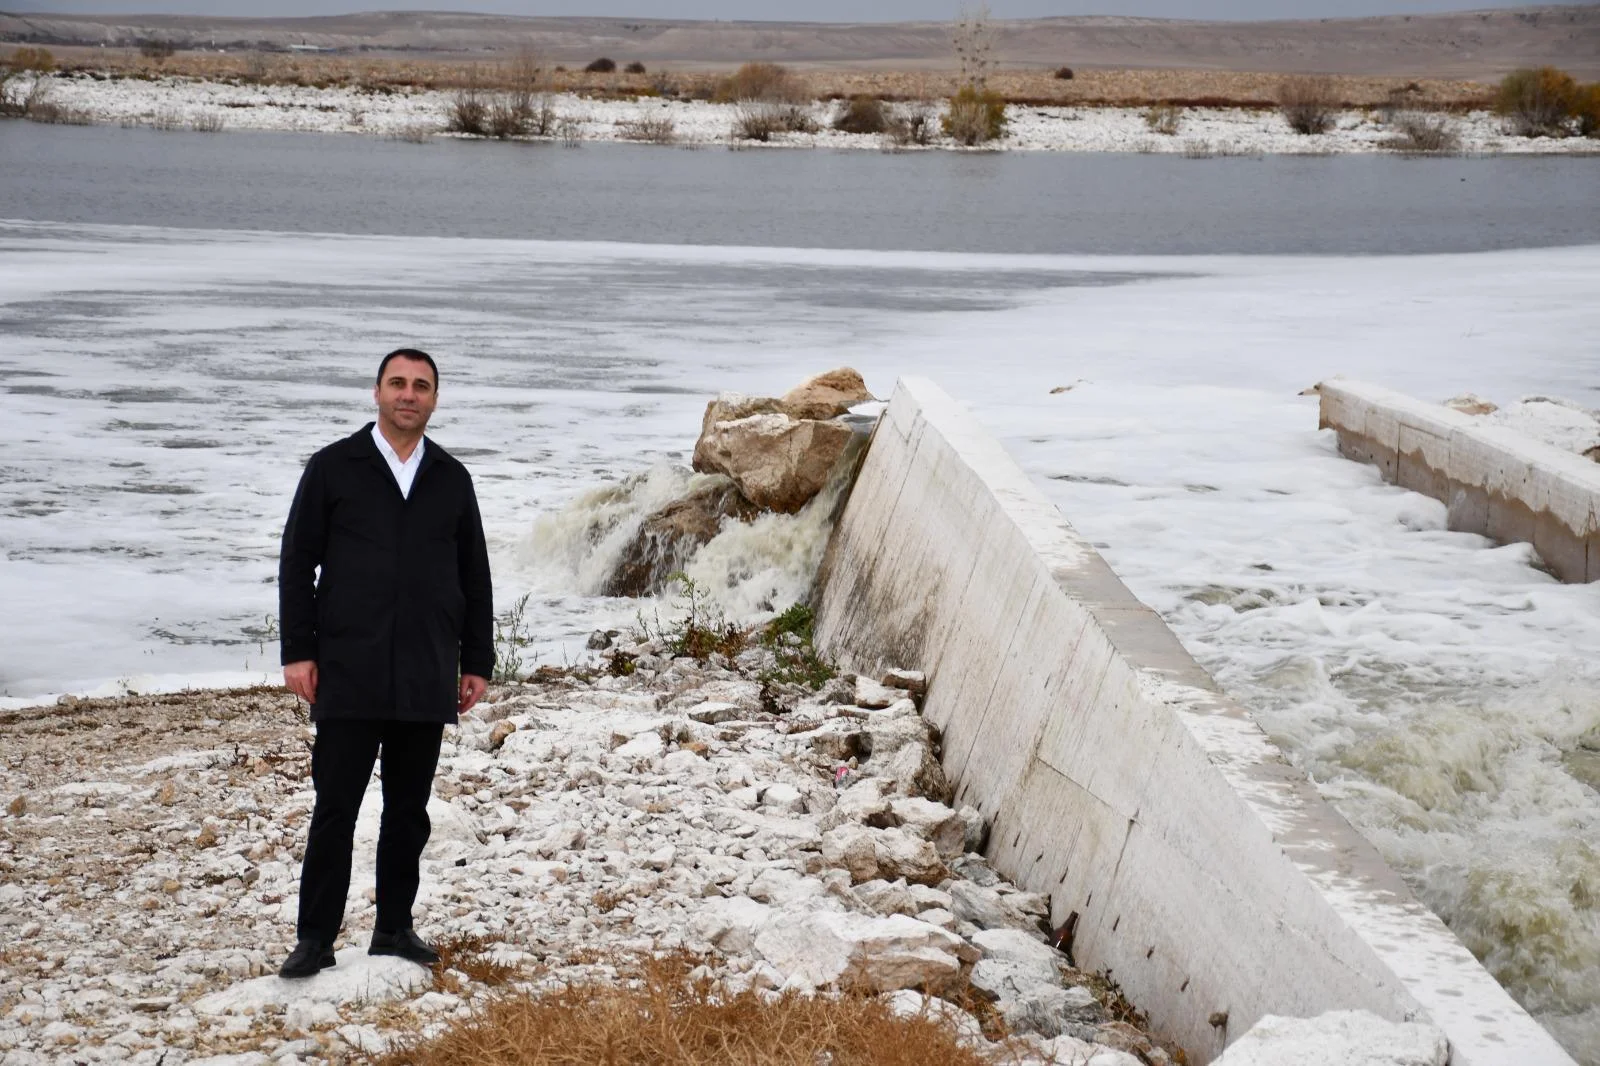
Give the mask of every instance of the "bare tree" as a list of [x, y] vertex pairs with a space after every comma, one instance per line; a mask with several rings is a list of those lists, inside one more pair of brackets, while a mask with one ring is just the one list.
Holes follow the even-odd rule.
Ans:
[[981, 3], [976, 6], [964, 6], [959, 13], [952, 34], [952, 42], [958, 59], [960, 84], [982, 90], [986, 88], [987, 79], [994, 66], [993, 49], [994, 37], [987, 3]]

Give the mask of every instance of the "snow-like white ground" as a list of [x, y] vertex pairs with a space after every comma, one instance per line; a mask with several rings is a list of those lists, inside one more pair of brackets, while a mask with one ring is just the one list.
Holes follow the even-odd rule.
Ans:
[[[369, 377], [382, 350], [405, 341], [435, 351], [444, 369], [437, 437], [475, 469], [491, 533], [501, 605], [530, 590], [529, 623], [553, 656], [598, 622], [631, 622], [635, 606], [583, 597], [570, 556], [532, 550], [534, 521], [594, 484], [687, 456], [706, 396], [720, 389], [776, 393], [815, 370], [850, 363], [883, 395], [901, 372], [928, 374], [971, 407], [1208, 667], [1249, 706], [1505, 983], [1588, 1062], [1599, 1061], [1600, 794], [1582, 781], [1600, 739], [1600, 586], [1562, 586], [1529, 564], [1529, 549], [1444, 531], [1443, 509], [1338, 456], [1303, 387], [1340, 372], [1437, 400], [1471, 391], [1503, 405], [1537, 393], [1595, 406], [1600, 248], [1364, 259], [1015, 257], [225, 234], [13, 223], [0, 227], [0, 540], [7, 613], [0, 623], [0, 686], [14, 698], [160, 674], [271, 673], [274, 649], [258, 630], [272, 611], [275, 538], [302, 456], [367, 418]], [[810, 557], [807, 537], [776, 534], [728, 569], [738, 601], [782, 600]]]
[[[245, 85], [170, 78], [151, 80], [51, 76], [49, 82], [52, 101], [85, 111], [97, 122], [188, 128], [197, 122], [220, 122], [223, 129], [426, 135], [443, 131], [452, 99], [450, 92], [427, 90], [379, 93], [359, 89]], [[1394, 133], [1373, 111], [1343, 111], [1329, 133], [1307, 136], [1295, 133], [1277, 112], [1229, 108], [1184, 109], [1176, 134], [1155, 134], [1145, 122], [1144, 109], [1012, 105], [1007, 108], [1008, 135], [988, 148], [1025, 150], [1229, 154], [1380, 152]], [[674, 142], [685, 144], [733, 144], [737, 105], [653, 98], [598, 100], [565, 93], [547, 97], [568, 140], [629, 140], [631, 124], [644, 120], [668, 120]], [[1460, 151], [1468, 153], [1592, 153], [1600, 150], [1592, 139], [1524, 138], [1508, 133], [1501, 118], [1482, 111], [1449, 118], [1448, 125], [1460, 137]], [[819, 132], [784, 134], [771, 143], [798, 147], [883, 148], [882, 136], [843, 133], [829, 128], [842, 104], [817, 103], [809, 108]]]

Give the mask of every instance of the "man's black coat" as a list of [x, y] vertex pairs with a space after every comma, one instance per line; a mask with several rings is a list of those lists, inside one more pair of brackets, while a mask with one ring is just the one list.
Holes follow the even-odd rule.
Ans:
[[315, 453], [306, 465], [283, 534], [279, 573], [282, 662], [316, 661], [319, 677], [311, 719], [387, 719], [452, 723], [457, 720], [459, 672], [489, 677], [494, 665], [491, 579], [481, 519], [470, 475], [462, 464], [428, 438], [408, 499], [403, 496], [368, 427]]

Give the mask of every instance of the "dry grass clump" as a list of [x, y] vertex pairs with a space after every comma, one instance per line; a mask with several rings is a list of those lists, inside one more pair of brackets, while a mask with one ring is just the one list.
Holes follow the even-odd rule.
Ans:
[[898, 1017], [880, 998], [862, 994], [806, 997], [791, 992], [768, 999], [753, 990], [731, 994], [695, 970], [698, 959], [681, 954], [628, 966], [620, 981], [575, 982], [550, 991], [501, 995], [432, 1039], [405, 1042], [375, 1061], [381, 1066], [668, 1066], [817, 1066], [990, 1066], [1001, 1059], [963, 1046], [954, 1027], [932, 1016]]
[[1300, 134], [1312, 135], [1325, 133], [1333, 127], [1338, 99], [1332, 79], [1325, 77], [1298, 77], [1285, 79], [1278, 89], [1279, 108], [1291, 128]]
[[1578, 131], [1582, 136], [1591, 137], [1600, 136], [1600, 83], [1593, 83], [1580, 88], [1576, 96], [1573, 109], [1578, 125]]
[[1143, 118], [1147, 128], [1156, 133], [1168, 136], [1174, 136], [1179, 132], [1182, 110], [1173, 103], [1154, 104], [1144, 112]]
[[882, 101], [875, 97], [862, 94], [851, 97], [845, 108], [832, 124], [835, 129], [844, 132], [859, 134], [879, 134], [885, 132], [889, 121]]
[[668, 115], [661, 115], [621, 121], [617, 123], [618, 134], [625, 140], [662, 144], [671, 144], [676, 138], [675, 120]]
[[736, 108], [732, 131], [734, 138], [768, 143], [774, 135], [786, 132], [815, 133], [819, 127], [803, 104], [765, 100], [743, 100]]
[[441, 960], [431, 968], [433, 987], [439, 991], [459, 992], [459, 979], [455, 977], [456, 973], [464, 974], [469, 979], [489, 988], [502, 988], [523, 973], [517, 966], [495, 960], [490, 953], [492, 942], [482, 937], [462, 935], [448, 938], [435, 944]]
[[1447, 117], [1441, 114], [1402, 113], [1395, 116], [1390, 124], [1395, 132], [1383, 142], [1385, 148], [1406, 153], [1438, 154], [1459, 152], [1461, 145], [1460, 135]]
[[612, 73], [617, 69], [617, 65], [614, 60], [607, 57], [600, 57], [587, 64], [584, 69], [586, 73]]
[[996, 92], [969, 84], [959, 89], [950, 99], [947, 110], [941, 120], [944, 132], [961, 145], [974, 146], [1003, 137], [1005, 129], [1005, 100]]

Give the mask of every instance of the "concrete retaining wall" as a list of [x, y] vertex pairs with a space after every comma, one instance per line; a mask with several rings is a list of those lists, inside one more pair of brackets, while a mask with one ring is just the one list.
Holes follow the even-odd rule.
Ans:
[[1600, 580], [1600, 464], [1444, 407], [1422, 402], [1381, 387], [1350, 381], [1330, 381], [1319, 384], [1321, 428], [1334, 428], [1343, 455], [1378, 466], [1386, 480], [1445, 502], [1449, 528], [1484, 535], [1501, 542], [1520, 541], [1532, 544], [1542, 559], [1562, 580], [1575, 583]]
[[1366, 1008], [1392, 1019], [1428, 1018], [1448, 1032], [1458, 1065], [1566, 1064], [1572, 1062], [1280, 753], [1243, 708], [1223, 695], [1155, 613], [1140, 603], [974, 419], [929, 381], [904, 378], [884, 415], [829, 546], [818, 597], [818, 642], [845, 665], [867, 673], [891, 666], [923, 669], [931, 680], [924, 713], [943, 731], [943, 761], [961, 802], [978, 806], [991, 824], [988, 856], [1009, 878], [1050, 897], [1056, 926], [1078, 911], [1075, 955], [1082, 966], [1107, 969], [1156, 1026], [1204, 1064], [1266, 1013], [1306, 1016], [1337, 1008]]

